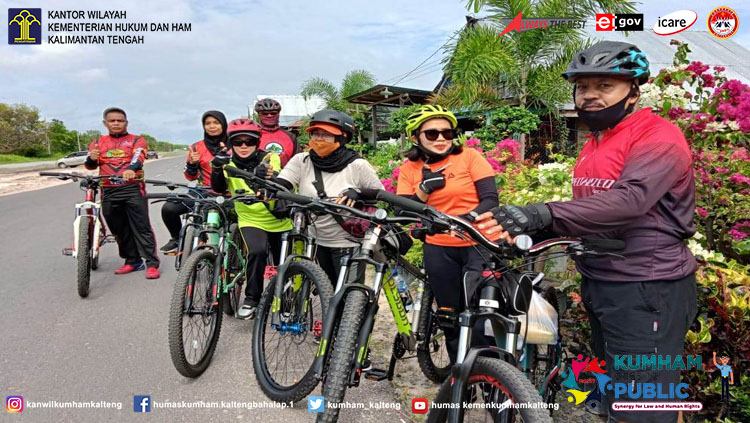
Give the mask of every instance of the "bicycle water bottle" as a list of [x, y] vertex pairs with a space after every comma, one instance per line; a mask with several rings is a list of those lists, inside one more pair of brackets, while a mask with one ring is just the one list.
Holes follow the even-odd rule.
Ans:
[[410, 294], [408, 290], [408, 286], [407, 282], [403, 276], [398, 272], [398, 267], [393, 268], [392, 276], [397, 287], [400, 296], [407, 312], [411, 310], [413, 306], [413, 302]]
[[[211, 229], [215, 229], [219, 228], [220, 224], [220, 216], [218, 210], [209, 210], [207, 216], [207, 221], [206, 226]], [[219, 241], [219, 234], [211, 231], [208, 235], [208, 244], [213, 245], [218, 245]]]

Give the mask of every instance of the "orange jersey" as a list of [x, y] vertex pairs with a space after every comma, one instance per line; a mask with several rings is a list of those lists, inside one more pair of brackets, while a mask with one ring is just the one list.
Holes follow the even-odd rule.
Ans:
[[[439, 211], [456, 216], [468, 213], [476, 208], [479, 204], [478, 196], [474, 182], [489, 177], [494, 177], [495, 173], [489, 163], [476, 150], [465, 147], [461, 153], [449, 156], [438, 162], [428, 164], [431, 170], [435, 171], [446, 165], [444, 172], [446, 180], [445, 187], [430, 194], [426, 203]], [[422, 170], [425, 164], [423, 160], [417, 161], [408, 161], [401, 166], [397, 186], [397, 195], [414, 195], [422, 179]], [[474, 241], [468, 241], [446, 234], [437, 234], [426, 238], [427, 243], [442, 246], [459, 247], [473, 245]], [[499, 238], [500, 234], [496, 234], [489, 239], [494, 240]]]

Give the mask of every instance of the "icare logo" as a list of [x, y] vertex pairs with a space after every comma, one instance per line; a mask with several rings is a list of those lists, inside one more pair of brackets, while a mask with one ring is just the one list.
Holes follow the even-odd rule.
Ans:
[[685, 30], [694, 24], [697, 20], [698, 15], [695, 11], [689, 10], [680, 10], [658, 18], [653, 27], [654, 34], [665, 36], [675, 34]]
[[620, 14], [598, 13], [596, 16], [596, 31], [643, 31], [643, 14]]
[[8, 396], [6, 399], [6, 411], [10, 413], [21, 413], [24, 408], [24, 402], [22, 396]]

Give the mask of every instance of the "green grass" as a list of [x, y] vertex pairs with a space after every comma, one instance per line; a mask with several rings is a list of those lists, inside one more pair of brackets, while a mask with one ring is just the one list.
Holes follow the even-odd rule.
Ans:
[[0, 154], [0, 164], [24, 163], [28, 162], [49, 161], [53, 161], [63, 157], [69, 153], [60, 153], [58, 154], [54, 154], [50, 156], [36, 157], [27, 157], [18, 155], [8, 154]]

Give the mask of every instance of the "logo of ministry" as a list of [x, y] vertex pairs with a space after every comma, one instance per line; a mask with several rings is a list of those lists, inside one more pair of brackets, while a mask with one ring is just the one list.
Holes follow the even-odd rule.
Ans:
[[[579, 354], [576, 360], [571, 361], [571, 365], [562, 376], [563, 380], [562, 385], [566, 390], [569, 395], [568, 402], [575, 402], [575, 406], [585, 402], [590, 408], [598, 408], [601, 404], [601, 396], [604, 395], [606, 385], [611, 379], [602, 368], [606, 364], [605, 360], [600, 362], [595, 356], [593, 360], [589, 358], [583, 360], [583, 356]], [[596, 388], [584, 392], [579, 385], [579, 383], [589, 382], [580, 376], [588, 371], [595, 377], [596, 383]]]
[[8, 43], [12, 45], [19, 44], [41, 44], [42, 32], [42, 23], [41, 25], [42, 15], [41, 8], [30, 8], [26, 9], [14, 8], [8, 8]]

